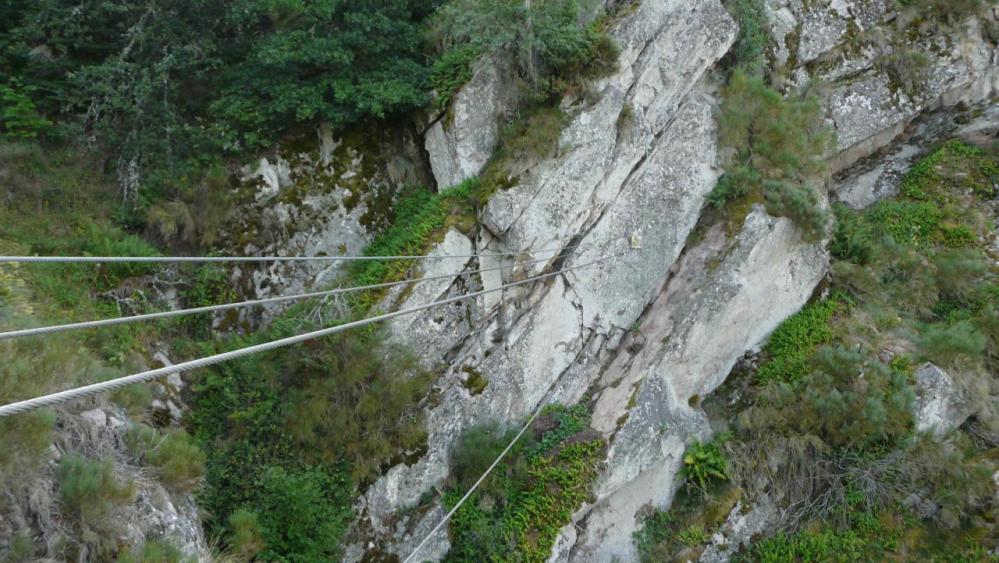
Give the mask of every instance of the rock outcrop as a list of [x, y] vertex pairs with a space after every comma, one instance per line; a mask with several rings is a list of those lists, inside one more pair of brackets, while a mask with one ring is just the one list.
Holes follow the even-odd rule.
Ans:
[[502, 125], [511, 110], [515, 108], [522, 93], [514, 73], [501, 57], [484, 59], [477, 64], [470, 81], [456, 93], [447, 111], [441, 114], [425, 133], [425, 146], [433, 173], [439, 189], [455, 185], [479, 173], [491, 157], [498, 143]]
[[[359, 135], [355, 133], [336, 138], [327, 127], [319, 127], [315, 139], [306, 138], [260, 159], [257, 165], [245, 168], [235, 197], [246, 199], [229, 230], [240, 234], [228, 237], [235, 255], [296, 256], [336, 256], [360, 254], [378, 230], [387, 223], [395, 196], [402, 187], [428, 185], [431, 180], [418, 145], [408, 130]], [[232, 271], [232, 283], [249, 299], [304, 292], [315, 286], [329, 286], [343, 270], [343, 262], [272, 262], [261, 266], [245, 265]], [[252, 327], [271, 318], [287, 305], [277, 304], [254, 310], [233, 312], [215, 318], [214, 328], [221, 330]]]
[[915, 378], [917, 393], [917, 402], [914, 415], [917, 432], [927, 432], [937, 438], [941, 438], [958, 427], [974, 413], [975, 409], [971, 399], [949, 374], [932, 363], [926, 363], [916, 371]]

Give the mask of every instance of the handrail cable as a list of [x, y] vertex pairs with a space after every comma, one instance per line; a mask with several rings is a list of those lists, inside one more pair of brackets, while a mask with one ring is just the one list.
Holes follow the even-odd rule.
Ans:
[[592, 261], [495, 287], [438, 301], [424, 305], [392, 312], [310, 332], [180, 363], [110, 380], [0, 406], [0, 417], [7, 416], [84, 397], [173, 374], [208, 366], [256, 353], [264, 352], [341, 332], [382, 321], [477, 297], [494, 292], [538, 281], [597, 264], [619, 254], [605, 256]]
[[[478, 274], [510, 268], [512, 266], [498, 266], [454, 274], [440, 275], [354, 287], [340, 288], [309, 293], [280, 296], [216, 305], [128, 316], [109, 319], [104, 319], [0, 332], [0, 340], [41, 335], [73, 330], [81, 330], [123, 324], [164, 319], [180, 316], [221, 311], [250, 306], [338, 295], [370, 290], [389, 288], [410, 283], [418, 283], [456, 277], [467, 274]], [[551, 257], [519, 263], [519, 266], [527, 266], [550, 261]]]
[[158, 256], [141, 257], [103, 256], [0, 256], [0, 263], [199, 263], [288, 262], [321, 261], [333, 262], [340, 261], [384, 261], [413, 260], [437, 260], [457, 258], [469, 259], [474, 258], [504, 257], [552, 252], [559, 253], [563, 252], [568, 248], [558, 248], [554, 249], [530, 250], [511, 252], [487, 253], [456, 255], [404, 255], [382, 256], [178, 256], [174, 257]]

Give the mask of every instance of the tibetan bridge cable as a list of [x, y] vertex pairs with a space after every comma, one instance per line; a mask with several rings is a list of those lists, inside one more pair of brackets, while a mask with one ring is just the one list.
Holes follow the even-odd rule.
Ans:
[[[0, 332], [0, 341], [16, 338], [42, 335], [74, 330], [90, 329], [122, 324], [158, 320], [175, 317], [220, 311], [266, 304], [310, 299], [394, 287], [407, 284], [453, 278], [468, 274], [479, 274], [513, 267], [508, 265], [475, 270], [453, 274], [439, 275], [363, 286], [340, 288], [309, 293], [280, 296], [216, 305], [97, 320]], [[547, 262], [553, 258], [546, 258], [519, 263], [518, 266], [527, 266]]]
[[413, 560], [425, 545], [450, 519], [462, 505], [468, 499], [508, 453], [536, 419], [546, 403], [546, 398], [543, 398], [525, 424], [505, 448], [472, 486], [446, 514], [403, 561], [403, 563], [408, 563]]
[[538, 281], [603, 262], [621, 254], [621, 253], [602, 257], [595, 260], [500, 286], [442, 300], [425, 305], [396, 311], [302, 334], [268, 342], [135, 374], [0, 406], [0, 417], [13, 415], [39, 408], [53, 405], [169, 375], [208, 366], [254, 354], [268, 351], [327, 336], [386, 320], [481, 296], [487, 294]]
[[141, 257], [99, 256], [0, 256], [0, 263], [235, 263], [258, 262], [311, 262], [316, 261], [331, 262], [419, 260], [440, 260], [458, 258], [470, 259], [475, 258], [505, 257], [552, 252], [556, 253], [565, 252], [565, 248], [553, 249], [531, 250], [524, 251], [457, 255], [416, 255], [376, 256], [178, 256], [174, 257], [158, 256]]

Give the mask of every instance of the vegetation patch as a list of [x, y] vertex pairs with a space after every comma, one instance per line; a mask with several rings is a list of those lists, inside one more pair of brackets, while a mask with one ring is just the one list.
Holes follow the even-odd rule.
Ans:
[[126, 436], [126, 442], [131, 450], [143, 459], [145, 463], [158, 469], [160, 479], [166, 486], [179, 493], [190, 492], [199, 486], [204, 473], [205, 456], [187, 433], [182, 430], [172, 430], [162, 433], [146, 425], [138, 424], [130, 428]]
[[833, 337], [831, 322], [834, 315], [846, 307], [842, 298], [832, 297], [806, 305], [803, 309], [783, 322], [770, 337], [763, 351], [765, 357], [757, 372], [757, 377], [764, 382], [796, 383], [805, 377], [809, 370], [809, 361], [814, 354], [817, 347], [831, 341]]
[[609, 73], [616, 67], [619, 48], [605, 31], [606, 21], [601, 18], [588, 25], [579, 24], [584, 18], [579, 3], [574, 0], [558, 0], [536, 3], [498, 3], [485, 0], [453, 0], [443, 5], [432, 19], [432, 37], [440, 50], [443, 69], [435, 77], [435, 83], [445, 86], [445, 91], [452, 91], [461, 86], [455, 78], [471, 77], [470, 72], [464, 71], [468, 59], [478, 54], [501, 54], [514, 62], [519, 74], [538, 97], [555, 100], [571, 89], [579, 88], [586, 79]]
[[[590, 487], [597, 474], [604, 449], [603, 440], [587, 431], [590, 416], [584, 406], [548, 406], [481, 486], [457, 511], [451, 521], [451, 549], [445, 559], [450, 561], [508, 560], [546, 561], [559, 531], [569, 521], [574, 511], [590, 497]], [[446, 507], [453, 506], [516, 435], [517, 429], [505, 430], [494, 425], [470, 429], [461, 439], [453, 452], [452, 482], [444, 494], [443, 502]]]
[[634, 534], [635, 543], [641, 562], [648, 563], [667, 561], [694, 561], [700, 556], [713, 534], [724, 522], [743, 496], [743, 490], [721, 481], [713, 481], [708, 488], [702, 489], [687, 487], [679, 489], [669, 510], [650, 510], [642, 517], [640, 529]]
[[707, 198], [709, 203], [717, 209], [726, 209], [730, 216], [730, 224], [739, 225], [754, 203], [764, 203], [769, 213], [776, 216], [787, 216], [811, 236], [819, 238], [825, 233], [827, 215], [820, 202], [818, 190], [822, 184], [827, 169], [823, 157], [832, 145], [832, 135], [824, 120], [819, 100], [808, 96], [786, 98], [765, 84], [764, 80], [736, 69], [722, 92], [723, 99], [719, 117], [719, 139], [727, 154], [724, 164], [725, 172]]

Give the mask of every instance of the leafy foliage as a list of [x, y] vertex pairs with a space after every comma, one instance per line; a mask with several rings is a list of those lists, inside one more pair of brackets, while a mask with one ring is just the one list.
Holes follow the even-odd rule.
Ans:
[[18, 89], [18, 82], [8, 85], [0, 85], [0, 129], [7, 138], [35, 138], [52, 123], [40, 115], [30, 95], [30, 89]]
[[731, 53], [735, 65], [753, 76], [761, 75], [767, 63], [766, 56], [772, 40], [768, 30], [768, 19], [766, 6], [764, 0], [728, 0], [724, 5], [739, 25], [739, 35]]
[[[452, 547], [445, 559], [451, 561], [501, 560], [544, 561], [548, 558], [559, 529], [569, 521], [574, 510], [588, 498], [590, 485], [597, 474], [597, 464], [603, 453], [603, 444], [599, 438], [586, 432], [589, 414], [583, 406], [570, 407], [549, 406], [532, 426], [532, 437], [518, 442], [500, 465], [454, 515], [451, 526]], [[505, 431], [495, 426], [472, 428], [461, 438], [453, 454], [454, 467], [452, 484], [444, 494], [444, 505], [453, 505], [515, 436], [516, 430]]]
[[436, 93], [435, 104], [438, 109], [448, 108], [453, 95], [473, 77], [473, 64], [481, 55], [480, 50], [473, 45], [466, 46], [454, 48], [446, 51], [435, 61], [431, 70], [430, 79], [431, 87]]
[[[273, 466], [264, 469], [255, 485], [260, 489], [247, 506], [258, 516], [260, 535], [264, 548], [256, 557], [269, 561], [312, 561], [333, 559], [338, 555], [340, 539], [350, 521], [352, 488], [344, 477], [317, 467], [299, 471], [290, 471]], [[248, 537], [254, 535], [252, 519], [246, 511], [238, 513], [233, 521], [240, 536], [236, 545], [245, 552], [250, 545]]]
[[767, 359], [761, 365], [757, 372], [757, 377], [764, 382], [772, 381], [788, 383], [796, 383], [805, 377], [809, 370], [809, 361], [817, 347], [832, 340], [833, 334], [830, 322], [834, 315], [844, 307], [843, 301], [837, 298], [829, 298], [805, 306], [802, 310], [783, 322], [770, 337], [764, 350]]
[[704, 490], [715, 481], [723, 481], [727, 479], [727, 461], [720, 446], [724, 441], [724, 437], [707, 443], [695, 442], [688, 447], [683, 458], [684, 465], [682, 473], [689, 483], [696, 485], [699, 489]]
[[495, 53], [504, 51], [515, 60], [520, 73], [530, 85], [545, 96], [556, 96], [585, 77], [605, 73], [613, 68], [618, 54], [618, 46], [601, 30], [599, 21], [589, 25], [580, 25], [580, 8], [576, 0], [556, 0], [540, 2], [493, 2], [486, 0], [454, 0], [445, 4], [433, 18], [433, 36], [443, 54], [442, 60], [457, 60], [472, 53]]

